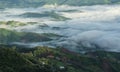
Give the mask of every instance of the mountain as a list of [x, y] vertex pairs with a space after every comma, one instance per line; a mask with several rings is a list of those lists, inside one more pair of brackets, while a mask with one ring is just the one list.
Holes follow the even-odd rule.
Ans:
[[110, 4], [119, 3], [120, 1], [120, 0], [0, 0], [0, 8], [4, 8], [8, 7], [6, 8], [11, 7], [35, 7], [42, 6], [46, 4], [52, 4], [65, 5], [63, 4], [68, 5], [78, 6], [85, 5], [89, 5], [104, 4]]

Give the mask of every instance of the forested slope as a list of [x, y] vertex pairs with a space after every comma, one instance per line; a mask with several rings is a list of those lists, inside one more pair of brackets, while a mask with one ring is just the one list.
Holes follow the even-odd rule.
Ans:
[[0, 45], [0, 72], [119, 72], [120, 70], [120, 60], [119, 53], [105, 52], [102, 51], [92, 52], [84, 54], [78, 54], [67, 50], [63, 48], [55, 49], [50, 48], [46, 47], [27, 48], [22, 47], [22, 48], [17, 46], [17, 49], [15, 46], [11, 47], [11, 46]]

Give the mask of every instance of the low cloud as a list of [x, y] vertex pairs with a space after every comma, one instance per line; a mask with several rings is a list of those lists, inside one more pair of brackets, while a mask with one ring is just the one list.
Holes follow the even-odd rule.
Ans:
[[[110, 51], [120, 52], [120, 16], [120, 5], [104, 5], [100, 6], [99, 5], [95, 6], [87, 6], [77, 7], [73, 7], [71, 8], [78, 11], [74, 12], [62, 12], [62, 9], [58, 8], [60, 9], [53, 9], [37, 8], [36, 10], [32, 8], [32, 9], [21, 9], [20, 13], [16, 13], [16, 14], [20, 14], [22, 10], [24, 11], [22, 12], [31, 12], [31, 10], [38, 13], [40, 9], [41, 10], [40, 12], [44, 11], [47, 11], [56, 10], [56, 12], [66, 17], [71, 18], [72, 18], [72, 20], [64, 21], [53, 21], [45, 19], [41, 22], [40, 19], [31, 18], [24, 19], [26, 20], [28, 19], [28, 21], [35, 21], [47, 24], [50, 27], [46, 29], [47, 30], [43, 29], [37, 28], [37, 26], [32, 26], [35, 28], [29, 28], [28, 31], [39, 33], [40, 31], [48, 33], [54, 33], [65, 36], [60, 39], [52, 42], [49, 42], [43, 44], [45, 45], [58, 46], [62, 46], [62, 47], [70, 49], [76, 51], [83, 51], [87, 49], [88, 50], [90, 50], [98, 48], [105, 50]], [[5, 14], [0, 14], [1, 15], [7, 20], [11, 20], [10, 19], [5, 17], [5, 15], [10, 13], [12, 11], [10, 10], [4, 12], [10, 12]], [[13, 20], [17, 20], [24, 21], [23, 19], [19, 18], [13, 18]], [[32, 43], [34, 44], [33, 46], [41, 45], [43, 43]], [[56, 27], [60, 29], [53, 29], [53, 27]], [[63, 8], [64, 11], [66, 9], [64, 8]], [[26, 27], [22, 28], [25, 29], [26, 29]], [[1, 19], [2, 21], [2, 17], [0, 17]], [[19, 30], [21, 30], [20, 28]]]

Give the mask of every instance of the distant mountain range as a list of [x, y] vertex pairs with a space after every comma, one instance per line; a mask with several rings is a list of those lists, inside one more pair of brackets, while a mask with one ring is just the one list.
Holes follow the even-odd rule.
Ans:
[[85, 5], [89, 5], [104, 4], [113, 4], [120, 3], [120, 0], [0, 0], [0, 8], [16, 7], [35, 7], [42, 6], [46, 4], [52, 4], [65, 5], [63, 4], [67, 5], [80, 6]]

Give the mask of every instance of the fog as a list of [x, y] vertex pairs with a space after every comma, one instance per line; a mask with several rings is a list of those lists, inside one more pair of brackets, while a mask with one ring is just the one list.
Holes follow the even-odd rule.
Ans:
[[[90, 6], [72, 7], [67, 6], [52, 8], [47, 8], [43, 7], [35, 8], [14, 9], [6, 9], [2, 11], [0, 11], [0, 21], [6, 21], [13, 20], [27, 22], [33, 21], [34, 22], [38, 22], [38, 24], [30, 26], [31, 27], [26, 26], [22, 27], [12, 28], [18, 31], [32, 32], [39, 33], [53, 33], [64, 36], [54, 41], [47, 42], [41, 43], [43, 42], [33, 43], [28, 43], [25, 45], [32, 46], [51, 46], [55, 47], [58, 46], [69, 49], [75, 51], [81, 52], [82, 51], [89, 51], [98, 49], [103, 50], [109, 51], [120, 52], [120, 5], [99, 5], [95, 6]], [[41, 13], [46, 11], [55, 11], [56, 13], [68, 18], [71, 18], [71, 20], [61, 21], [54, 21], [49, 18], [30, 18], [14, 17], [14, 15], [19, 15], [28, 12]], [[37, 26], [42, 24], [46, 24], [49, 26], [46, 28], [40, 28]], [[76, 10], [72, 12], [67, 11], [68, 10]], [[17, 44], [23, 44], [25, 43], [20, 43], [14, 42]], [[58, 28], [60, 29], [54, 29], [54, 27]]]

